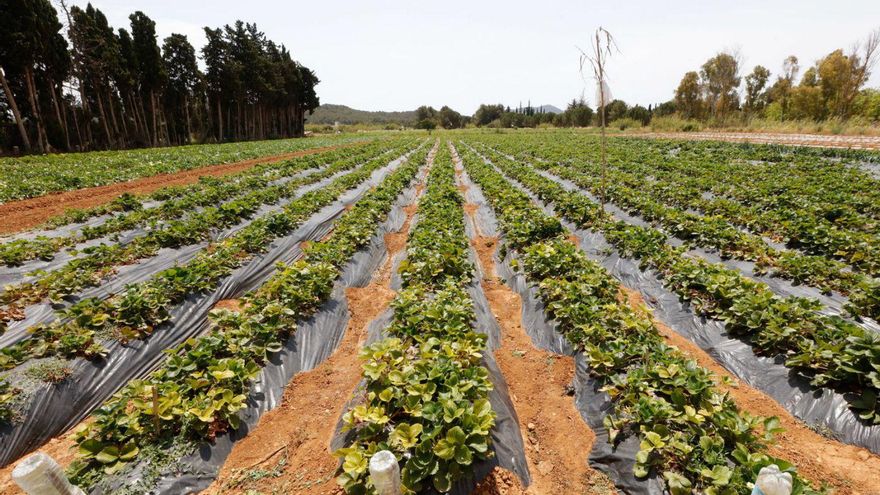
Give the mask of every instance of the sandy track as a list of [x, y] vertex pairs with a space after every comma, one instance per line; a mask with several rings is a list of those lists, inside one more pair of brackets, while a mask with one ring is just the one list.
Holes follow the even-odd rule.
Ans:
[[793, 146], [822, 147], [861, 150], [880, 150], [880, 136], [857, 136], [802, 134], [737, 132], [706, 131], [708, 132], [671, 132], [622, 134], [622, 136], [671, 139], [694, 140], [704, 141], [708, 140], [741, 143], [789, 145]]
[[[537, 349], [522, 327], [520, 297], [494, 275], [494, 254], [497, 242], [496, 238], [476, 237], [472, 243], [477, 252], [484, 275], [481, 285], [489, 303], [492, 312], [502, 329], [502, 344], [495, 353], [495, 358], [505, 378], [517, 413], [532, 482], [523, 494], [614, 494], [613, 484], [603, 475], [588, 466], [587, 455], [595, 441], [595, 435], [581, 418], [567, 389], [574, 379], [575, 365], [573, 358]], [[483, 484], [477, 492], [481, 495], [492, 493], [510, 494], [517, 493], [507, 477], [500, 477], [506, 484], [506, 488], [499, 488], [498, 474], [491, 481]]]
[[[493, 315], [501, 328], [502, 338], [500, 347], [493, 354], [505, 379], [516, 411], [532, 484], [524, 490], [515, 475], [497, 467], [475, 490], [476, 495], [557, 494], [587, 494], [594, 495], [615, 493], [613, 483], [605, 476], [588, 466], [587, 456], [596, 436], [581, 417], [568, 390], [575, 376], [575, 363], [572, 357], [559, 355], [536, 348], [522, 326], [522, 309], [520, 296], [496, 276], [494, 256], [499, 239], [481, 235], [475, 215], [479, 205], [467, 202], [463, 208], [477, 232], [471, 243], [476, 254], [482, 276], [480, 283]], [[463, 185], [458, 187], [465, 195], [468, 186]], [[460, 163], [455, 172], [461, 176]]]
[[168, 174], [163, 174], [137, 179], [130, 181], [63, 192], [0, 204], [0, 234], [12, 233], [38, 226], [54, 216], [59, 215], [72, 208], [89, 208], [112, 201], [123, 193], [145, 195], [164, 187], [190, 184], [198, 181], [202, 176], [223, 176], [239, 172], [253, 167], [259, 164], [274, 162], [360, 144], [358, 143], [315, 148], [288, 153], [252, 159], [233, 163], [207, 166]]

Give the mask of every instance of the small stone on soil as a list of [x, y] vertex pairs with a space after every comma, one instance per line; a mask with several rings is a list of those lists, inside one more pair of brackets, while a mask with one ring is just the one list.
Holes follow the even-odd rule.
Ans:
[[554, 469], [554, 465], [551, 462], [547, 461], [542, 461], [537, 465], [538, 470], [541, 474], [546, 475], [550, 473]]

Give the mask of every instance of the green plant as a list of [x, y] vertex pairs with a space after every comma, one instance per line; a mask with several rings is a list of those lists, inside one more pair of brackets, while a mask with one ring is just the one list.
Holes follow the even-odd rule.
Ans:
[[[219, 435], [238, 428], [240, 419], [238, 413], [243, 409], [252, 383], [271, 355], [281, 350], [285, 339], [296, 331], [298, 321], [314, 313], [329, 297], [342, 266], [353, 253], [368, 243], [376, 225], [389, 211], [394, 200], [415, 175], [424, 152], [417, 154], [384, 179], [381, 185], [369, 192], [339, 219], [336, 230], [301, 259], [288, 265], [280, 264], [275, 274], [252, 294], [244, 297], [241, 311], [220, 310], [212, 315], [211, 327], [205, 335], [190, 339], [168, 352], [168, 357], [161, 367], [145, 379], [130, 382], [96, 411], [92, 421], [77, 430], [78, 457], [68, 471], [80, 486], [93, 487], [104, 479], [125, 469], [144, 452], [185, 444], [191, 449], [200, 442], [212, 441]], [[354, 179], [344, 177], [339, 187]], [[333, 198], [345, 188], [332, 193]]]
[[425, 194], [419, 203], [419, 219], [407, 238], [407, 259], [400, 268], [404, 286], [392, 303], [394, 318], [387, 332], [392, 336], [362, 349], [363, 373], [366, 383], [363, 400], [347, 411], [343, 417], [344, 428], [354, 434], [354, 442], [334, 453], [343, 461], [337, 481], [349, 493], [368, 493], [374, 490], [366, 468], [371, 456], [381, 450], [391, 450], [401, 463], [402, 484], [406, 493], [429, 490], [448, 491], [456, 480], [470, 472], [475, 461], [489, 457], [489, 433], [494, 424], [495, 415], [487, 398], [492, 386], [488, 372], [480, 363], [486, 347], [486, 336], [473, 331], [475, 316], [472, 302], [465, 288], [473, 277], [473, 266], [468, 258], [461, 194], [454, 186], [453, 168], [448, 151], [441, 149], [431, 169]]
[[675, 248], [666, 243], [666, 235], [652, 228], [630, 225], [622, 221], [616, 221], [593, 205], [589, 207], [584, 204], [585, 196], [577, 191], [571, 191], [529, 167], [495, 153], [494, 163], [545, 202], [553, 204], [555, 210], [579, 226], [599, 230], [622, 255], [638, 258], [643, 266], [658, 270], [666, 286], [691, 303], [695, 312], [724, 321], [731, 332], [748, 338], [748, 342], [761, 354], [786, 356], [786, 365], [812, 377], [813, 386], [830, 387], [842, 392], [854, 392], [855, 399], [849, 405], [866, 421], [880, 424], [879, 405], [875, 398], [879, 388], [873, 379], [880, 368], [880, 345], [859, 326], [842, 318], [823, 315], [817, 311], [821, 307], [816, 301], [802, 298], [776, 296], [769, 288], [719, 264], [714, 264], [687, 255], [684, 248]]
[[[589, 260], [582, 251], [564, 239], [563, 232], [542, 236], [507, 239], [509, 226], [515, 226], [523, 215], [544, 215], [530, 201], [528, 197], [470, 151], [463, 154], [468, 173], [478, 184], [496, 212], [505, 242], [520, 260], [515, 265], [537, 289], [546, 312], [573, 347], [584, 354], [590, 372], [611, 400], [612, 408], [604, 420], [611, 442], [617, 442], [628, 436], [638, 436], [641, 447], [635, 458], [634, 474], [640, 478], [655, 473], [662, 476], [670, 493], [741, 493], [750, 491], [749, 484], [761, 467], [773, 463], [792, 471], [790, 463], [766, 455], [766, 445], [779, 430], [777, 419], [754, 417], [739, 409], [729, 397], [716, 388], [714, 375], [666, 344], [648, 317], [621, 301], [617, 282], [598, 264]], [[817, 493], [795, 474], [795, 493]], [[549, 195], [557, 206], [563, 197], [536, 187], [535, 193]], [[605, 225], [604, 215], [597, 211], [593, 220], [596, 225]], [[642, 245], [650, 244], [649, 236], [637, 240]], [[530, 176], [515, 174], [528, 185]]]
[[72, 372], [67, 362], [61, 360], [54, 359], [39, 363], [26, 369], [25, 375], [33, 379], [48, 383], [57, 383], [62, 381], [68, 377]]
[[7, 424], [12, 423], [15, 418], [15, 413], [12, 405], [15, 398], [18, 394], [19, 390], [11, 385], [6, 379], [6, 377], [0, 377], [0, 424]]

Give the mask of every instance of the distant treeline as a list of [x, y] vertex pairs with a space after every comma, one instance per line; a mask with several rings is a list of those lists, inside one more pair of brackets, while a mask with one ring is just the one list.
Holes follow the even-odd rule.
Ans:
[[684, 118], [723, 122], [729, 119], [760, 117], [775, 121], [841, 119], [859, 118], [875, 122], [880, 121], [880, 90], [864, 88], [880, 55], [880, 28], [846, 52], [841, 49], [835, 50], [805, 68], [799, 82], [797, 78], [803, 68], [795, 54], [783, 60], [781, 73], [772, 82], [770, 70], [760, 65], [755, 66], [750, 73], [741, 77], [742, 63], [738, 52], [721, 52], [705, 62], [698, 71], [687, 71], [676, 90], [673, 103], [677, 112]]
[[195, 142], [262, 139], [302, 135], [305, 113], [317, 108], [319, 101], [314, 89], [319, 80], [313, 72], [295, 61], [286, 47], [269, 40], [255, 25], [237, 21], [231, 26], [206, 30], [207, 44], [200, 50], [206, 69], [204, 73], [198, 68], [196, 51], [184, 35], [174, 33], [158, 44], [154, 21], [141, 11], [130, 14], [130, 30], [110, 27], [104, 14], [90, 4], [84, 9], [61, 2], [64, 26], [50, 0], [0, 0], [0, 152], [9, 152], [15, 147], [26, 152], [70, 151], [184, 144]]
[[[600, 115], [583, 100], [574, 99], [570, 102], [564, 111], [557, 113], [546, 111], [541, 107], [521, 106], [513, 109], [502, 104], [481, 104], [472, 117], [463, 115], [447, 106], [437, 110], [429, 106], [419, 107], [415, 112], [414, 127], [425, 129], [443, 128], [448, 129], [463, 128], [468, 126], [509, 128], [514, 127], [535, 127], [543, 125], [561, 127], [584, 127], [598, 124]], [[639, 125], [648, 125], [653, 115], [660, 113], [667, 115], [675, 112], [671, 102], [655, 108], [636, 105], [631, 107], [621, 100], [614, 100], [605, 107], [607, 122], [624, 120], [631, 120]]]

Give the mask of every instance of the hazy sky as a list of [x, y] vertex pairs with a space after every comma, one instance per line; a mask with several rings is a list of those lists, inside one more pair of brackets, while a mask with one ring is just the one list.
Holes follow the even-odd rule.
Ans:
[[[128, 26], [128, 14], [141, 9], [156, 21], [160, 39], [175, 31], [187, 35], [198, 50], [204, 42], [203, 26], [216, 27], [238, 19], [257, 23], [270, 39], [286, 44], [297, 59], [317, 72], [322, 82], [316, 89], [323, 103], [335, 103], [368, 110], [409, 110], [423, 104], [448, 105], [468, 115], [482, 102], [553, 104], [560, 107], [586, 88], [579, 74], [577, 45], [586, 48], [594, 28], [602, 24], [616, 37], [620, 50], [609, 63], [610, 84], [614, 97], [645, 105], [669, 100], [684, 72], [697, 69], [706, 59], [725, 48], [740, 49], [747, 72], [758, 63], [770, 69], [774, 79], [785, 56], [797, 54], [803, 68], [834, 49], [847, 48], [880, 25], [880, 0], [848, 0], [628, 1], [472, 1], [449, 0], [430, 2], [408, 0], [360, 1], [317, 0], [301, 1], [215, 0], [204, 2], [181, 0], [93, 0], [93, 4], [104, 11], [114, 28]], [[869, 83], [880, 87], [880, 65]], [[592, 100], [594, 84], [587, 84], [585, 96]]]

